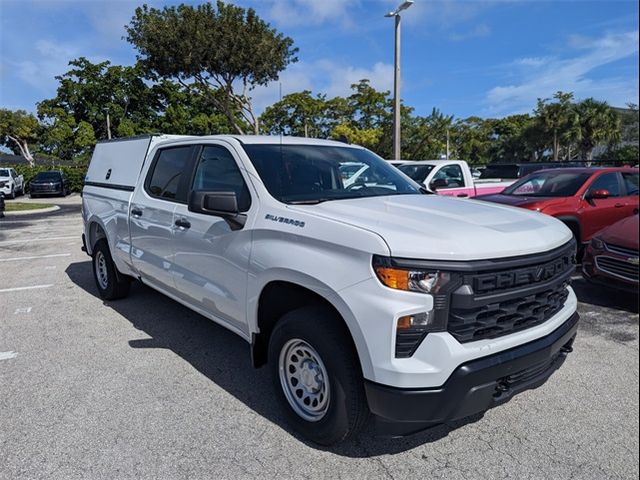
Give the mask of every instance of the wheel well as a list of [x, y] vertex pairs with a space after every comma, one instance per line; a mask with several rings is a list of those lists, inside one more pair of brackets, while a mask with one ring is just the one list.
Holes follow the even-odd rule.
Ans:
[[94, 248], [97, 241], [103, 238], [107, 238], [106, 234], [101, 226], [96, 222], [92, 222], [90, 226], [89, 233], [88, 245], [89, 245], [92, 252]]
[[252, 335], [252, 342], [251, 353], [253, 366], [257, 368], [267, 363], [269, 340], [275, 326], [280, 318], [288, 312], [304, 307], [313, 306], [320, 306], [325, 307], [341, 321], [346, 329], [342, 317], [333, 305], [323, 297], [309, 289], [293, 283], [282, 281], [275, 281], [266, 285], [262, 291], [258, 303], [258, 317], [257, 321], [259, 332]]

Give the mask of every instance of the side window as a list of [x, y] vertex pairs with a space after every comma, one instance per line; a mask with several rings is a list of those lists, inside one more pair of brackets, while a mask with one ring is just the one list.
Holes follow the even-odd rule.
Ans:
[[169, 148], [161, 150], [157, 158], [150, 176], [147, 183], [147, 192], [153, 196], [164, 199], [186, 202], [186, 195], [180, 194], [179, 187], [183, 172], [188, 164], [192, 149], [190, 146]]
[[626, 195], [633, 196], [638, 196], [639, 192], [639, 173], [623, 172], [622, 174], [626, 190]]
[[620, 197], [620, 187], [617, 173], [607, 173], [600, 176], [593, 182], [589, 188], [589, 193], [597, 190], [604, 189], [609, 192], [610, 197]]
[[465, 186], [464, 181], [462, 169], [459, 165], [453, 164], [454, 165], [449, 165], [442, 168], [434, 175], [433, 181], [443, 179], [446, 181], [446, 187], [442, 188], [460, 188]]
[[251, 204], [251, 199], [247, 186], [237, 165], [235, 160], [229, 151], [224, 147], [217, 145], [209, 145], [203, 147], [194, 177], [192, 185], [192, 190], [197, 191], [211, 191], [216, 192], [227, 191], [231, 191], [235, 192], [240, 211], [247, 211]]

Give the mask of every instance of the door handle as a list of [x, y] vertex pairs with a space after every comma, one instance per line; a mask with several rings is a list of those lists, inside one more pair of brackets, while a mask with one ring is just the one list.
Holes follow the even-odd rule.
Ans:
[[181, 219], [177, 219], [174, 223], [176, 226], [182, 228], [187, 229], [191, 227], [191, 225], [189, 221], [183, 218], [179, 218]]
[[620, 203], [616, 203], [615, 206], [615, 208], [620, 208], [625, 206], [624, 204]]
[[138, 217], [142, 216], [143, 212], [142, 210], [134, 207], [134, 208], [131, 209], [131, 215]]
[[465, 193], [461, 193], [457, 195], [457, 197], [462, 198], [467, 198], [469, 195]]

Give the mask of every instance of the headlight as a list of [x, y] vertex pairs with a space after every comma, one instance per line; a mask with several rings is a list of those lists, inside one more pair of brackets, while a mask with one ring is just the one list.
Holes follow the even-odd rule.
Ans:
[[603, 250], [605, 249], [605, 245], [603, 241], [599, 238], [594, 236], [591, 240], [591, 247], [597, 250]]
[[374, 269], [378, 278], [385, 286], [395, 289], [422, 293], [437, 294], [451, 281], [451, 274], [448, 272], [420, 270], [412, 270], [397, 268], [390, 266], [384, 265], [384, 262], [380, 262], [380, 257], [374, 257]]
[[396, 358], [410, 358], [429, 332], [441, 332], [447, 330], [450, 294], [461, 285], [462, 281], [460, 274], [433, 268], [423, 268], [410, 266], [405, 266], [405, 262], [375, 255], [373, 259], [373, 268], [380, 282], [389, 288], [432, 295], [433, 299], [433, 309], [399, 317], [396, 321], [396, 343], [395, 354]]

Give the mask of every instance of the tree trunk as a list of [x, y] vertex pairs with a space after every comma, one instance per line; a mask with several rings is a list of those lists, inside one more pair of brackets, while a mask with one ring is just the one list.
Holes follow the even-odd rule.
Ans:
[[28, 161], [30, 167], [33, 167], [35, 165], [35, 161], [29, 149], [27, 141], [8, 135], [6, 136], [13, 141], [18, 147], [20, 151], [22, 156]]
[[553, 149], [553, 158], [554, 162], [558, 162], [558, 154], [559, 154], [558, 150], [559, 150], [557, 134], [557, 130], [554, 130]]

